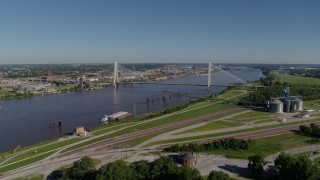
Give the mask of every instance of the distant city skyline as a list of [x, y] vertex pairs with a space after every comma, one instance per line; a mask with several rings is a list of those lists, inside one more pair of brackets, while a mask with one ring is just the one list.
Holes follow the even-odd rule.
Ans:
[[86, 0], [59, 0], [51, 1], [29, 0], [2, 0], [0, 4], [0, 64], [27, 64], [96, 63], [205, 63], [209, 61], [219, 63], [255, 63], [272, 64], [276, 63], [303, 64], [320, 64], [320, 0], [269, 0], [265, 1], [245, 0], [228, 0], [224, 1], [204, 0], [200, 1], [190, 0], [140, 0], [134, 1], [126, 0], [122, 1]]

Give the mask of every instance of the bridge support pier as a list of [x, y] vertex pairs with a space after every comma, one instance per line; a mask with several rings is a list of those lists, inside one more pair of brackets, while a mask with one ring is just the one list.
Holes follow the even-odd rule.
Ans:
[[119, 87], [118, 86], [119, 79], [118, 74], [118, 65], [116, 61], [114, 64], [114, 68], [113, 83], [115, 88]]
[[208, 90], [210, 94], [211, 92], [211, 78], [212, 64], [210, 61], [208, 64]]

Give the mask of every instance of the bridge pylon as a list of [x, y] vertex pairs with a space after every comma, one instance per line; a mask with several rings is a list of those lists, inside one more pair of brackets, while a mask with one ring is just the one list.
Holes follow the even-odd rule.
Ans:
[[210, 61], [208, 64], [208, 91], [211, 92], [211, 78], [212, 64]]
[[116, 61], [114, 64], [114, 68], [113, 83], [115, 88], [117, 88], [119, 82], [118, 69], [118, 65]]

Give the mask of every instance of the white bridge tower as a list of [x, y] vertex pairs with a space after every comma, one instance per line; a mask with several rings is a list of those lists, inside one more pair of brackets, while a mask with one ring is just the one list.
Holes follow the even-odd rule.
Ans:
[[118, 65], [116, 61], [114, 64], [114, 68], [113, 83], [115, 88], [117, 88], [117, 84], [119, 83], [118, 70]]

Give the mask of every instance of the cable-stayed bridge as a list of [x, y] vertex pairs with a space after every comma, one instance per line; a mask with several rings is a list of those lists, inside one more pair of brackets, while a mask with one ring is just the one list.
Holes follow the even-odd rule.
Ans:
[[[213, 65], [210, 61], [208, 64], [208, 71], [207, 75], [208, 79], [207, 84], [189, 83], [168, 83], [161, 81], [140, 82], [134, 82], [120, 81], [126, 76], [139, 76], [141, 72], [135, 70], [134, 66], [133, 65], [133, 70], [127, 68], [121, 65], [116, 62], [113, 67], [113, 85], [116, 89], [121, 84], [125, 85], [136, 84], [146, 84], [167, 85], [173, 85], [194, 86], [204, 86], [208, 87], [208, 89], [210, 92], [212, 87], [244, 87], [248, 88], [249, 87], [254, 89], [265, 88], [265, 86], [251, 86], [245, 85], [246, 81], [242, 79], [231, 73], [224, 70], [219, 66]], [[237, 84], [228, 84], [230, 85], [224, 84], [216, 84], [212, 83], [212, 72], [214, 71], [218, 71], [223, 73], [235, 80], [239, 81], [238, 82]]]

